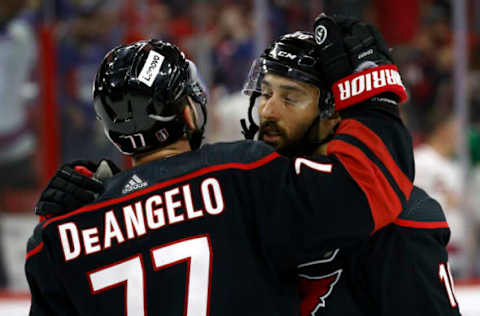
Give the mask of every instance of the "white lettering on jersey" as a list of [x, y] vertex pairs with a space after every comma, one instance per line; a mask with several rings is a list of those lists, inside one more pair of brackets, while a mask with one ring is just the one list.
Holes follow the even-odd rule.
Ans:
[[164, 210], [162, 207], [158, 208], [153, 208], [162, 205], [162, 199], [160, 195], [155, 195], [148, 198], [145, 203], [145, 209], [148, 228], [152, 230], [157, 229], [165, 225], [165, 219]]
[[193, 202], [190, 185], [184, 185], [182, 188], [184, 200], [184, 202], [188, 218], [191, 219], [203, 216], [203, 211], [201, 210], [194, 210]]
[[[201, 190], [206, 212], [212, 215], [218, 215], [223, 212], [224, 208], [224, 202], [222, 193], [219, 182], [214, 178], [208, 178], [202, 182], [201, 186]], [[213, 196], [213, 201], [211, 200]]]
[[[221, 215], [225, 209], [225, 203], [221, 186], [218, 180], [212, 177], [204, 180], [200, 185], [201, 199], [194, 199], [190, 183], [174, 187], [162, 193], [149, 196], [143, 200], [138, 200], [122, 207], [116, 211], [114, 209], [105, 211], [103, 227], [101, 225], [79, 229], [75, 223], [71, 222], [58, 224], [59, 237], [66, 262], [78, 258], [81, 254], [88, 255], [122, 244], [127, 241], [146, 235], [149, 231], [160, 229], [168, 225], [202, 217], [206, 214], [211, 215]], [[195, 205], [195, 200], [202, 204], [200, 208]]]
[[127, 232], [127, 238], [130, 239], [144, 235], [146, 232], [145, 222], [144, 220], [142, 204], [141, 202], [135, 202], [135, 212], [131, 205], [123, 207], [124, 216]]
[[76, 224], [72, 222], [68, 222], [60, 225], [58, 227], [59, 234], [65, 259], [65, 261], [69, 261], [74, 259], [79, 256], [81, 252], [80, 241], [78, 230]]
[[122, 243], [125, 239], [120, 228], [114, 212], [115, 211], [111, 210], [105, 213], [105, 224], [104, 243], [104, 247], [105, 249], [111, 247], [111, 241], [114, 237], [116, 239], [118, 244]]
[[183, 214], [177, 215], [175, 212], [176, 209], [181, 207], [182, 205], [181, 201], [178, 200], [174, 201], [174, 196], [179, 195], [180, 191], [178, 187], [175, 188], [165, 192], [165, 200], [169, 224], [173, 224], [179, 222], [184, 221], [184, 216]]
[[98, 232], [98, 228], [94, 227], [89, 229], [82, 230], [82, 233], [84, 245], [85, 254], [90, 254], [101, 251], [101, 247], [99, 241]]
[[305, 158], [296, 158], [295, 161], [294, 166], [295, 164], [295, 170], [297, 175], [300, 174], [302, 164], [312, 169], [325, 173], [331, 173], [332, 171], [332, 164], [328, 164], [316, 162]]

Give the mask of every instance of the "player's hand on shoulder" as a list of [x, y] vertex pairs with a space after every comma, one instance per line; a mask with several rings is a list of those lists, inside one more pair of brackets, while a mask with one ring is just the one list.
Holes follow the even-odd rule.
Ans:
[[112, 161], [104, 159], [97, 164], [91, 161], [83, 160], [78, 160], [62, 165], [51, 179], [47, 186], [42, 193], [38, 202], [35, 208], [35, 213], [40, 216], [48, 218], [67, 213], [94, 201], [96, 197], [104, 191], [103, 180], [121, 171]]

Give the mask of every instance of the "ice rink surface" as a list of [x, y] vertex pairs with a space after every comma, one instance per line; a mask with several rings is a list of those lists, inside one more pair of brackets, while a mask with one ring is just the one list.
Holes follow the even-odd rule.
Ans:
[[[473, 285], [468, 285], [456, 286], [456, 296], [459, 302], [462, 316], [480, 316], [480, 283]], [[17, 316], [23, 316], [28, 315], [30, 301], [27, 293], [0, 293], [0, 315]]]

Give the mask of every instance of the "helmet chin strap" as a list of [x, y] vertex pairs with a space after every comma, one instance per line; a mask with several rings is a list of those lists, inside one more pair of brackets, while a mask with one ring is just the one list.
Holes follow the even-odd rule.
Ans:
[[334, 126], [328, 135], [322, 139], [318, 140], [317, 139], [309, 140], [309, 135], [315, 126], [319, 124], [322, 119], [329, 119], [330, 116], [326, 116], [319, 113], [312, 122], [300, 141], [300, 142], [305, 144], [304, 149], [300, 154], [307, 155], [311, 155], [321, 146], [331, 141], [335, 137], [335, 133], [338, 126], [338, 123]]
[[204, 138], [202, 130], [196, 129], [197, 130], [189, 131], [187, 134], [188, 139], [190, 146], [192, 150], [197, 150], [200, 146]]
[[255, 103], [256, 98], [261, 95], [259, 94], [261, 93], [253, 91], [250, 97], [250, 102], [248, 112], [248, 121], [249, 126], [247, 126], [247, 123], [245, 119], [241, 119], [240, 121], [242, 129], [242, 134], [244, 135], [245, 139], [253, 140], [255, 136], [255, 135], [259, 130], [259, 126], [254, 122], [253, 115], [253, 110]]
[[311, 155], [322, 145], [328, 142], [334, 138], [336, 126], [328, 136], [321, 140], [313, 139], [312, 141], [309, 137], [314, 128], [318, 126], [321, 120], [327, 119], [335, 113], [333, 103], [334, 102], [333, 95], [329, 92], [323, 92], [320, 90], [321, 95], [318, 103], [319, 113], [313, 120], [299, 141], [296, 142], [288, 148], [286, 148], [284, 155], [291, 157], [292, 156], [306, 156]]
[[306, 155], [310, 155], [323, 143], [321, 140], [317, 141], [316, 139], [312, 140], [309, 140], [309, 136], [314, 128], [318, 128], [318, 127], [320, 123], [320, 115], [317, 115], [312, 122], [304, 134], [300, 142], [305, 144], [304, 146], [304, 150], [300, 154]]
[[206, 109], [204, 106], [200, 105], [201, 110], [204, 118], [204, 121], [201, 126], [197, 126], [198, 122], [198, 115], [196, 107], [192, 104], [193, 102], [191, 98], [187, 97], [188, 106], [191, 108], [195, 123], [196, 127], [193, 129], [189, 129], [186, 124], [184, 126], [188, 141], [192, 150], [197, 150], [201, 145], [204, 138], [204, 133], [206, 124], [207, 116]]

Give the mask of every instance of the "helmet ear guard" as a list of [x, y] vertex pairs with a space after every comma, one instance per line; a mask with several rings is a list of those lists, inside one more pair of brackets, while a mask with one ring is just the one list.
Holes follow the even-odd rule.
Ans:
[[[97, 74], [94, 85], [94, 104], [97, 115], [103, 122], [106, 136], [122, 153], [129, 155], [144, 153], [163, 147], [176, 141], [186, 135], [192, 145], [192, 149], [196, 149], [200, 146], [206, 121], [206, 110], [207, 96], [204, 88], [201, 84], [194, 63], [189, 61], [177, 47], [169, 43], [155, 40], [137, 42], [132, 44], [115, 48], [107, 54]], [[185, 106], [193, 106], [203, 120], [196, 122], [197, 129], [193, 132], [186, 126], [183, 116], [183, 110]]]
[[208, 98], [206, 86], [200, 76], [196, 66], [193, 62], [187, 59], [189, 66], [190, 78], [189, 83], [187, 86], [187, 104], [191, 107], [195, 121], [196, 129], [186, 129], [186, 133], [193, 151], [199, 148], [204, 137], [204, 133], [207, 120], [207, 113], [206, 106]]

